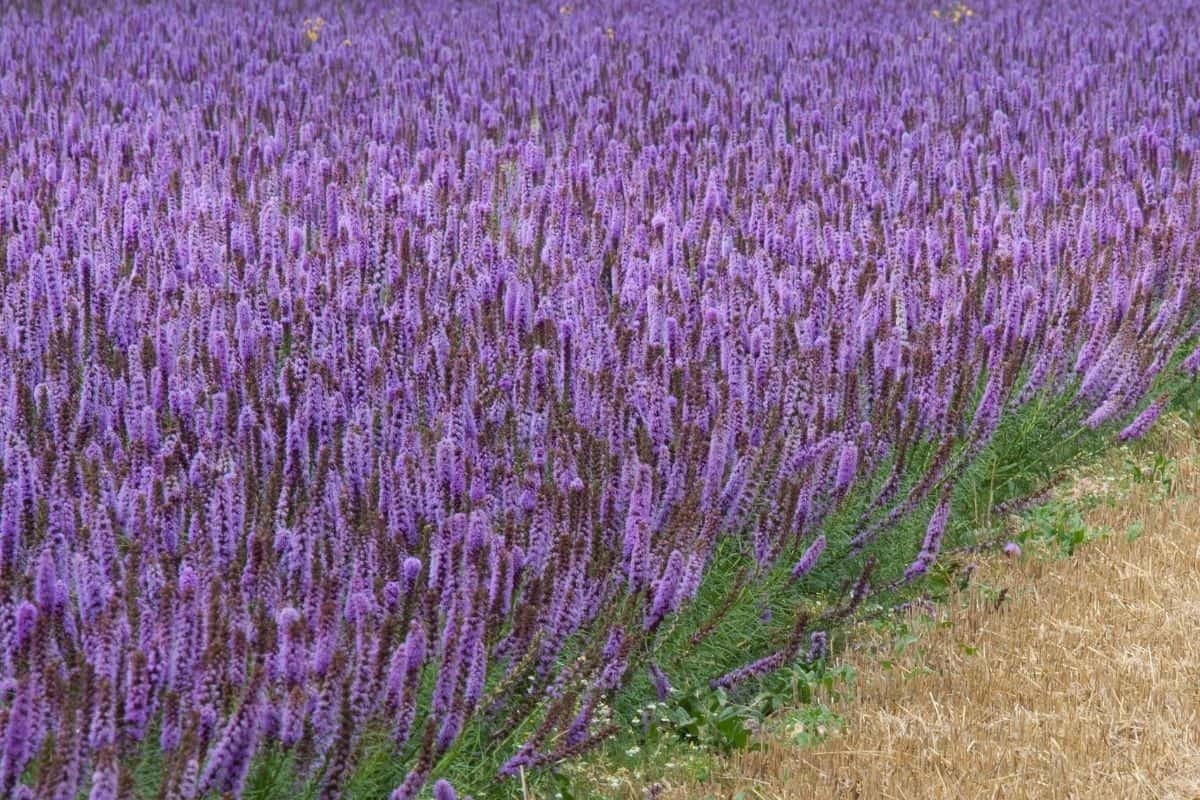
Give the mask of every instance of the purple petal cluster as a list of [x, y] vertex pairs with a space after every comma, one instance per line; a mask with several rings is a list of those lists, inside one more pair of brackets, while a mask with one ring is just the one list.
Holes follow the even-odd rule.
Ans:
[[[466, 728], [480, 720], [499, 743], [532, 716], [539, 727], [510, 763], [535, 765], [593, 743], [592, 708], [626, 679], [640, 646], [695, 598], [717, 542], [743, 536], [759, 563], [793, 563], [797, 578], [819, 565], [822, 523], [869, 480], [883, 475], [854, 543], [861, 550], [931, 498], [990, 440], [1004, 414], [1043, 395], [1069, 398], [1089, 426], [1130, 416], [1155, 392], [1181, 346], [1184, 373], [1196, 373], [1200, 226], [1200, 4], [989, 0], [952, 19], [921, 4], [654, 0], [542, 5], [354, 0], [317, 25], [284, 1], [10, 3], [0, 13], [0, 794], [75, 797], [121, 797], [132, 779], [125, 756], [158, 737], [167, 797], [239, 796], [255, 753], [271, 747], [294, 754], [337, 797], [364, 729], [389, 730], [408, 776], [393, 797], [416, 797]], [[910, 572], [914, 578], [935, 559], [949, 511], [942, 503]], [[793, 656], [799, 644], [720, 679], [729, 685]], [[1157, 400], [1120, 434], [1139, 437], [1164, 407]], [[903, 477], [917, 448], [936, 454], [915, 484]]]

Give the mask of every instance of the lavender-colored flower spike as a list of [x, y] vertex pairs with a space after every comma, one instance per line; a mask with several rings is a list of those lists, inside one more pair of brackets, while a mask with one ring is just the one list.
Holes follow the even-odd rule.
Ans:
[[839, 494], [847, 490], [854, 479], [858, 463], [858, 451], [856, 445], [852, 443], [848, 443], [843, 446], [838, 459], [836, 480], [834, 488], [835, 493]]
[[828, 649], [828, 634], [824, 631], [815, 631], [811, 634], [810, 641], [810, 645], [807, 657], [807, 662], [814, 663], [820, 661], [825, 657]]
[[91, 790], [88, 796], [88, 800], [118, 800], [118, 777], [115, 765], [111, 764], [102, 764], [97, 766], [92, 775]]
[[826, 538], [822, 533], [808, 547], [797, 562], [793, 567], [791, 574], [793, 580], [798, 579], [809, 573], [815, 566], [826, 546]]
[[1169, 399], [1167, 395], [1162, 395], [1148, 406], [1125, 428], [1118, 435], [1118, 439], [1123, 442], [1138, 439], [1145, 435], [1157, 420], [1165, 408]]
[[667, 699], [670, 695], [673, 689], [669, 679], [665, 672], [656, 664], [652, 662], [648, 667], [655, 690], [657, 699], [661, 701]]
[[935, 561], [940, 550], [942, 539], [945, 532], [950, 510], [950, 501], [948, 495], [939, 502], [928, 524], [920, 552], [917, 557], [905, 571], [904, 578], [910, 581], [925, 574]]

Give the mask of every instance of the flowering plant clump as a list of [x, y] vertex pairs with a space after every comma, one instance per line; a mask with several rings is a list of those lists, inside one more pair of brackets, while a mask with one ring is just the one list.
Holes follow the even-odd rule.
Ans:
[[[434, 782], [468, 726], [483, 725], [513, 774], [579, 753], [610, 731], [596, 710], [637, 672], [656, 633], [694, 600], [717, 544], [733, 539], [760, 565], [780, 564], [803, 582], [836, 556], [860, 564], [850, 606], [867, 595], [876, 550], [903, 517], [937, 504], [925, 538], [899, 570], [916, 579], [938, 558], [956, 476], [987, 444], [1005, 415], [1040, 397], [1068, 398], [1075, 420], [1138, 437], [1162, 410], [1165, 376], [1198, 368], [1195, 339], [1200, 258], [1200, 8], [1185, 1], [1165, 12], [1117, 2], [991, 2], [955, 7], [952, 42], [926, 4], [725, 2], [423, 3], [345, 2], [334, 15], [297, 17], [295, 3], [168, 2], [148, 8], [122, 0], [101, 4], [8, 4], [0, 23], [0, 797], [130, 797], [132, 753], [161, 750], [163, 797], [240, 796], [256, 752], [289, 752], [328, 798], [342, 792], [365, 730], [386, 730], [406, 775], [391, 797], [410, 798]], [[800, 617], [786, 648], [712, 681], [723, 686], [826, 647]], [[827, 538], [822, 523], [868, 486], [873, 493], [852, 538]]]

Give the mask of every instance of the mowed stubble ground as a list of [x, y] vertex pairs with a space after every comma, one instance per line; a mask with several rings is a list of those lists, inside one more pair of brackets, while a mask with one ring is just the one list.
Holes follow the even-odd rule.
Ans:
[[[846, 725], [813, 750], [789, 745], [783, 736], [767, 740], [760, 751], [740, 753], [721, 766], [716, 783], [663, 786], [662, 798], [818, 798], [1096, 798], [1122, 800], [1140, 798], [1200, 798], [1200, 429], [1174, 418], [1165, 421], [1133, 455], [1144, 460], [1159, 451], [1173, 463], [1174, 487], [1165, 492], [1161, 481], [1131, 482], [1125, 447], [1075, 479], [1066, 492], [1078, 499], [1101, 499], [1083, 514], [1088, 526], [1111, 534], [1083, 546], [1069, 559], [987, 557], [979, 562], [974, 584], [1007, 589], [1005, 600], [997, 606], [992, 592], [969, 591], [942, 610], [952, 624], [932, 627], [887, 670], [881, 669], [868, 637], [843, 657], [860, 670], [854, 700], [840, 709]], [[1143, 533], [1131, 540], [1130, 527]]]

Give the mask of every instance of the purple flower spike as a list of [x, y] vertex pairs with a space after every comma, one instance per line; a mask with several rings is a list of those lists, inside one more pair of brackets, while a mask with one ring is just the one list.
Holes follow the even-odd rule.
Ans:
[[791, 572], [791, 576], [793, 580], [798, 579], [809, 573], [815, 566], [826, 546], [826, 537], [822, 534], [817, 537], [809, 546], [794, 566]]

